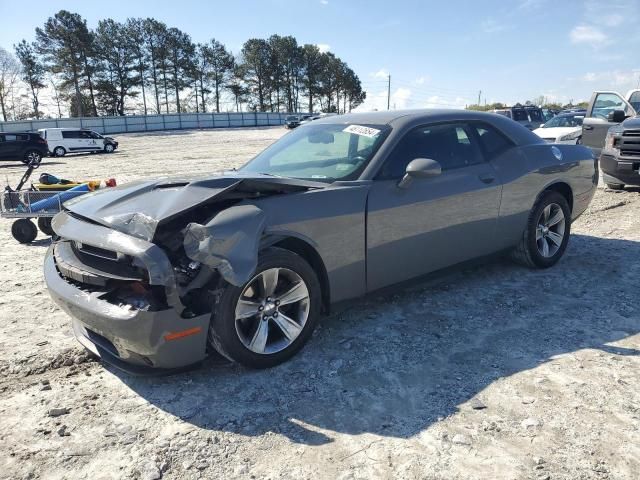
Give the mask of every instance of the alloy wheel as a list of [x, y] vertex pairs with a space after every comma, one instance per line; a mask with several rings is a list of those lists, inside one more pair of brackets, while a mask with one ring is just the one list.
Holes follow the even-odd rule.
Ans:
[[559, 250], [563, 242], [565, 234], [565, 225], [566, 221], [564, 213], [561, 207], [555, 203], [551, 203], [543, 209], [537, 221], [536, 234], [536, 242], [539, 253], [546, 258], [553, 257]]
[[40, 163], [41, 159], [42, 159], [41, 155], [38, 152], [32, 151], [27, 154], [27, 163], [31, 165]]
[[272, 354], [282, 351], [294, 342], [301, 333], [308, 319], [310, 308], [310, 302], [309, 291], [305, 282], [296, 272], [286, 268], [270, 268], [253, 277], [245, 286], [237, 301], [235, 311], [235, 326], [238, 337], [246, 348], [257, 354]]

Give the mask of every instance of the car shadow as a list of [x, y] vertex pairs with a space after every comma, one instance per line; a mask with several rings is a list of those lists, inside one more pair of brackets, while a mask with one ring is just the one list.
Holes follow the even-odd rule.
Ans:
[[[0, 163], [0, 169], [5, 168], [9, 168], [24, 167], [26, 170], [26, 166], [23, 162], [18, 161], [9, 163], [5, 162]], [[56, 161], [52, 161], [42, 160], [39, 168], [44, 166], [61, 165], [67, 164], [64, 162]]]
[[199, 370], [166, 377], [134, 377], [107, 366], [130, 388], [157, 407], [200, 428], [228, 431], [251, 436], [275, 431], [298, 443], [316, 445], [332, 442], [332, 431], [356, 435], [366, 433], [407, 439], [440, 419], [458, 412], [468, 400], [478, 396], [491, 405], [482, 392], [495, 381], [537, 367], [558, 357], [589, 348], [619, 356], [640, 356], [640, 350], [613, 344], [640, 332], [636, 282], [640, 272], [640, 262], [629, 262], [629, 258], [640, 258], [640, 242], [574, 235], [564, 259], [552, 269], [533, 271], [515, 265], [504, 259], [464, 269], [398, 293], [371, 297], [324, 319], [307, 347], [287, 363], [268, 370], [252, 371], [213, 357]]

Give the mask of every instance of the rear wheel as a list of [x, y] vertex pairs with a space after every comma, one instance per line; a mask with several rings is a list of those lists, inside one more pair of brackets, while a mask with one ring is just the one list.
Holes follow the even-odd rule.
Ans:
[[63, 157], [66, 153], [66, 151], [64, 147], [59, 146], [54, 149], [54, 156], [59, 157]]
[[549, 268], [559, 261], [566, 249], [570, 235], [571, 219], [571, 213], [566, 197], [554, 191], [545, 191], [539, 198], [532, 209], [521, 241], [512, 254], [515, 261], [531, 268]]
[[315, 272], [303, 258], [289, 251], [277, 248], [269, 248], [260, 255], [255, 275], [241, 287], [227, 285], [214, 309], [209, 334], [210, 341], [215, 349], [227, 358], [252, 368], [265, 368], [274, 366], [287, 360], [300, 350], [312, 334], [320, 312], [320, 286]]
[[623, 190], [624, 188], [624, 184], [608, 183], [606, 183], [607, 188], [611, 189], [612, 190]]
[[12, 236], [20, 243], [26, 244], [32, 242], [37, 236], [37, 226], [29, 219], [23, 218], [15, 221], [12, 225]]
[[37, 221], [38, 227], [39, 228], [41, 232], [48, 236], [53, 236], [55, 233], [52, 228], [51, 224], [52, 222], [52, 218], [50, 217], [39, 217]]

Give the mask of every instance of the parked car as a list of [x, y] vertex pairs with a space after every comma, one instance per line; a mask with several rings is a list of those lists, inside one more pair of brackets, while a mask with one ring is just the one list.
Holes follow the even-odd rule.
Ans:
[[47, 142], [36, 133], [26, 132], [0, 132], [0, 160], [8, 160], [21, 161], [26, 164], [39, 164], [43, 157], [48, 156]]
[[333, 305], [480, 256], [509, 250], [517, 261], [532, 268], [547, 268], [557, 263], [568, 246], [571, 223], [588, 207], [598, 180], [597, 166], [588, 148], [572, 145], [549, 145], [527, 129], [502, 116], [470, 111], [423, 110], [362, 113], [322, 119], [285, 135], [238, 170], [199, 179], [151, 179], [99, 192], [65, 205], [51, 223], [58, 237], [46, 254], [44, 279], [53, 298], [72, 318], [75, 335], [84, 346], [119, 367], [135, 371], [183, 367], [201, 361], [210, 349], [250, 367], [269, 367], [289, 359], [308, 341], [319, 317]]
[[544, 121], [543, 111], [539, 107], [531, 106], [525, 106], [517, 105], [509, 108], [493, 110], [493, 112], [507, 117], [513, 120], [531, 130], [538, 128]]
[[290, 115], [285, 118], [285, 123], [284, 121], [285, 128], [289, 129], [293, 129], [300, 125], [300, 117], [296, 115]]
[[47, 141], [50, 153], [54, 156], [61, 157], [68, 153], [85, 152], [96, 152], [113, 153], [118, 147], [118, 142], [111, 137], [105, 137], [98, 133], [90, 130], [73, 128], [47, 128], [38, 130], [39, 134]]
[[582, 123], [585, 116], [568, 113], [557, 115], [534, 131], [533, 132], [549, 143], [579, 144], [581, 139], [582, 131]]
[[640, 119], [638, 115], [640, 104], [640, 89], [629, 91], [625, 97], [614, 91], [597, 91], [593, 93], [583, 124], [582, 143], [590, 147], [599, 160], [605, 183], [611, 189], [622, 189], [626, 185], [640, 186]]

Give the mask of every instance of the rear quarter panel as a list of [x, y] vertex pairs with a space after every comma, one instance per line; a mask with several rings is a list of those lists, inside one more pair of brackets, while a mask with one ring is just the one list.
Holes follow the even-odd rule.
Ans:
[[[530, 212], [536, 200], [543, 191], [554, 184], [566, 183], [572, 191], [573, 201], [572, 219], [576, 218], [585, 210], [594, 194], [598, 179], [596, 162], [590, 149], [580, 145], [554, 145], [537, 143], [515, 148], [492, 161], [503, 184], [503, 190], [498, 222], [499, 242], [504, 248], [517, 244], [522, 235]], [[551, 151], [554, 146], [562, 152], [562, 157], [559, 161]]]

